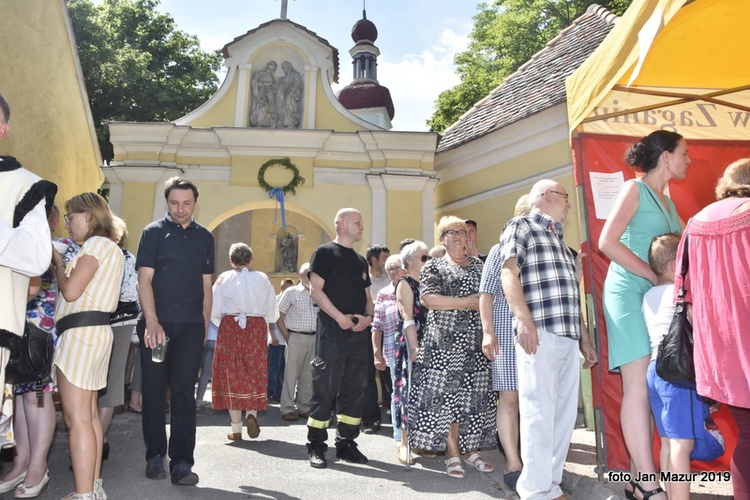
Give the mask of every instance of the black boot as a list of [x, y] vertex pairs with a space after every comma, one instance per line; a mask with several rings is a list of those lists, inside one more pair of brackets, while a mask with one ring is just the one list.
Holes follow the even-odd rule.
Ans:
[[327, 468], [327, 463], [325, 457], [325, 452], [327, 449], [327, 444], [319, 445], [315, 445], [308, 443], [307, 445], [310, 466], [314, 468]]
[[354, 463], [363, 464], [367, 463], [368, 459], [358, 450], [357, 445], [354, 441], [344, 440], [336, 443], [336, 457], [343, 460]]

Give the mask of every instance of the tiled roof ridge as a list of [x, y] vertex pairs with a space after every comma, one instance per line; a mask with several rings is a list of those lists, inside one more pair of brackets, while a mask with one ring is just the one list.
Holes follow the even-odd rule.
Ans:
[[591, 15], [598, 17], [607, 24], [613, 24], [619, 17], [604, 7], [597, 4], [592, 4], [587, 8], [586, 12], [577, 18], [568, 26], [563, 29], [552, 39], [545, 44], [545, 47], [536, 53], [525, 63], [519, 67], [517, 71], [507, 77], [504, 81], [511, 78], [517, 73], [524, 71], [528, 65], [541, 56], [545, 52], [553, 47], [572, 30], [578, 26]]
[[[467, 119], [479, 109], [483, 107], [487, 101], [492, 99], [497, 93], [502, 91], [503, 86], [517, 77], [525, 71], [533, 63], [545, 55], [549, 51], [553, 49], [568, 33], [584, 22], [589, 20], [593, 17], [597, 17], [606, 24], [615, 24], [620, 18], [603, 6], [596, 4], [592, 4], [587, 8], [586, 12], [574, 20], [570, 25], [563, 29], [552, 39], [546, 43], [544, 47], [537, 52], [527, 61], [519, 67], [516, 71], [504, 78], [502, 82], [464, 113], [450, 126], [441, 134], [440, 143], [448, 133], [462, 125]], [[461, 140], [460, 142], [448, 147], [450, 148], [458, 146], [466, 142]], [[486, 130], [483, 136], [492, 130]]]

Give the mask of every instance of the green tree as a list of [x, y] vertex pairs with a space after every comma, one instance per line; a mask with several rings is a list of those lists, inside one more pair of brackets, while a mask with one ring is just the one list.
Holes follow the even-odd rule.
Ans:
[[494, 0], [478, 4], [478, 12], [474, 17], [474, 25], [467, 50], [456, 55], [454, 62], [461, 81], [458, 85], [441, 93], [435, 103], [435, 112], [427, 123], [431, 131], [442, 132], [468, 110], [541, 49], [563, 29], [571, 25], [573, 21], [585, 12], [590, 5], [596, 3], [604, 6], [620, 16], [633, 0]]
[[85, 83], [103, 159], [108, 160], [114, 158], [107, 123], [113, 121], [170, 121], [182, 116], [205, 102], [217, 89], [218, 81], [216, 74], [221, 64], [221, 57], [218, 52], [208, 53], [200, 49], [197, 37], [178, 30], [172, 17], [157, 11], [159, 0], [108, 0], [95, 4], [90, 0], [66, 0], [75, 34]]

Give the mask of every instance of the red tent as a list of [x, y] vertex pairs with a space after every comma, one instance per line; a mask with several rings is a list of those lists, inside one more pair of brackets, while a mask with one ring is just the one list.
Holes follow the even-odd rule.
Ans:
[[[622, 159], [627, 146], [659, 128], [677, 131], [686, 138], [692, 163], [687, 180], [670, 184], [669, 193], [684, 221], [715, 199], [713, 193], [716, 181], [727, 165], [738, 158], [750, 156], [750, 41], [744, 33], [750, 24], [750, 0], [635, 0], [599, 48], [566, 82], [576, 182], [584, 237], [591, 246], [585, 274], [589, 326], [595, 334], [601, 363], [592, 372], [600, 470], [628, 470], [630, 466], [620, 429], [621, 380], [619, 374], [608, 371], [606, 330], [601, 305], [601, 292], [609, 261], [597, 248], [598, 238], [622, 182], [635, 176]], [[727, 411], [723, 409], [716, 419], [727, 440], [727, 453], [720, 459], [709, 464], [693, 463], [696, 469], [728, 469], [730, 455], [736, 441], [736, 430]]]

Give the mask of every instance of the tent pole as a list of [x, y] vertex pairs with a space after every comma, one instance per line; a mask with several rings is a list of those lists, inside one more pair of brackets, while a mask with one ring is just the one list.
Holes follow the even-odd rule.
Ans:
[[594, 428], [596, 448], [597, 465], [595, 469], [596, 470], [598, 482], [604, 482], [605, 464], [605, 458], [603, 441], [602, 437], [603, 425], [603, 418], [602, 409], [594, 407]]

